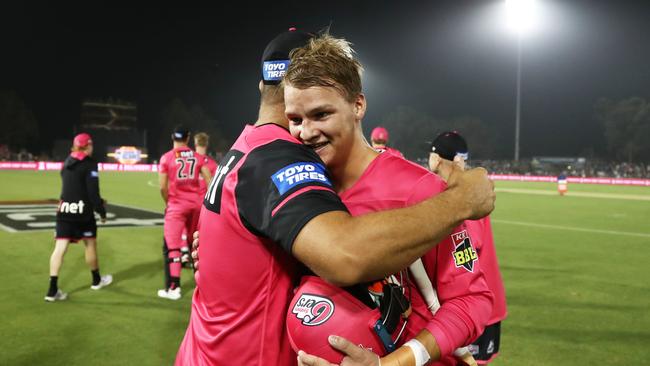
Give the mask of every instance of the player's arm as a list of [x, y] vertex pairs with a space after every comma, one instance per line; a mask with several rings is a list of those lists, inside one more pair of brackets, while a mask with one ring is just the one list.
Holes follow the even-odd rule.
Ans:
[[101, 216], [102, 222], [106, 220], [106, 211], [104, 206], [104, 202], [100, 196], [99, 185], [98, 167], [96, 162], [93, 162], [89, 169], [86, 173], [85, 181], [89, 199], [93, 205], [93, 209]]
[[204, 180], [207, 185], [209, 185], [211, 181], [212, 176], [209, 168], [207, 165], [203, 165], [200, 170], [200, 173]]
[[422, 255], [463, 220], [469, 217], [480, 217], [492, 211], [494, 200], [493, 186], [484, 170], [455, 171], [447, 191], [412, 207], [352, 217], [335, 194], [326, 172], [317, 167], [305, 177], [323, 175], [324, 180], [300, 179], [295, 175], [305, 164], [323, 164], [313, 151], [302, 146], [286, 142], [278, 142], [252, 152], [238, 172], [239, 181], [236, 194], [242, 220], [252, 232], [260, 233], [276, 242], [313, 270], [316, 274], [337, 285], [345, 286], [386, 276], [406, 267]]
[[168, 178], [167, 173], [160, 171], [158, 175], [158, 179], [160, 188], [160, 193], [162, 198], [165, 203], [165, 205], [167, 205], [168, 199]]
[[353, 217], [346, 212], [338, 211], [327, 212], [315, 217], [302, 228], [293, 243], [292, 253], [318, 275], [339, 286], [346, 286], [383, 277], [396, 272], [406, 267], [438, 243], [466, 218], [481, 217], [491, 212], [494, 206], [494, 198], [493, 185], [484, 169], [478, 168], [464, 172], [456, 168], [450, 178], [447, 190], [418, 204], [405, 208], [384, 211]]

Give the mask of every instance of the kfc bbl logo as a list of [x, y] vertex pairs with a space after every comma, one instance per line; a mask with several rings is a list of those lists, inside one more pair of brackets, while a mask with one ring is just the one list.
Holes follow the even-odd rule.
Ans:
[[468, 272], [473, 272], [474, 262], [479, 258], [474, 248], [472, 247], [471, 240], [466, 230], [462, 231], [457, 233], [452, 234], [451, 237], [455, 247], [454, 251], [452, 253], [455, 263], [456, 267], [460, 268], [461, 267], [465, 268]]
[[296, 302], [291, 312], [295, 314], [298, 319], [302, 320], [302, 324], [308, 326], [316, 326], [324, 323], [334, 314], [334, 304], [330, 299], [321, 296], [309, 294], [302, 294], [300, 298]]

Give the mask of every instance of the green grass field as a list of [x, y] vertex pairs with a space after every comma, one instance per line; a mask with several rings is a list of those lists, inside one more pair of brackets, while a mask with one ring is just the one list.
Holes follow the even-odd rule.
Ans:
[[[509, 316], [502, 326], [501, 355], [492, 365], [647, 365], [650, 354], [650, 188], [570, 185], [568, 197], [557, 196], [554, 184], [538, 183], [498, 182], [497, 208], [492, 217], [496, 244], [507, 293]], [[0, 230], [1, 278], [0, 311], [5, 318], [0, 344], [2, 365], [170, 365], [184, 333], [190, 310], [191, 271], [183, 271], [184, 296], [178, 303], [157, 298], [156, 292], [163, 284], [161, 253], [162, 228], [102, 228], [99, 232], [100, 267], [103, 273], [114, 273], [115, 283], [98, 292], [89, 290], [90, 274], [83, 259], [83, 248], [78, 245], [70, 246], [58, 283], [70, 296], [67, 301], [52, 304], [42, 301], [48, 285], [48, 263], [53, 245], [53, 232], [49, 230], [23, 233], [10, 233]], [[101, 173], [101, 193], [109, 202], [162, 211], [155, 175], [146, 173]], [[57, 198], [60, 187], [58, 173], [0, 171], [0, 201], [32, 200]]]

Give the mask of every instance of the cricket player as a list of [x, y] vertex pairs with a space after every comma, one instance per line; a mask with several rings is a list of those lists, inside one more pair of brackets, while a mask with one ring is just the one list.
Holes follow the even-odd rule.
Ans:
[[[378, 152], [369, 146], [363, 136], [361, 122], [366, 110], [366, 103], [361, 84], [361, 64], [354, 58], [352, 49], [345, 40], [324, 35], [312, 40], [308, 45], [293, 51], [290, 65], [284, 78], [286, 111], [291, 134], [310, 147], [318, 154], [332, 173], [335, 189], [352, 215], [361, 215], [366, 213], [413, 205], [444, 191], [445, 181], [421, 167], [386, 151]], [[436, 246], [424, 254], [421, 260], [430, 286], [434, 286], [441, 306], [435, 314], [431, 313], [416, 283], [409, 280], [410, 275], [397, 273], [392, 278], [399, 278], [412, 307], [403, 316], [407, 320], [401, 333], [398, 325], [393, 331], [393, 343], [406, 345], [381, 358], [381, 365], [457, 365], [457, 360], [451, 353], [457, 348], [468, 344], [480, 335], [491, 313], [492, 296], [482, 272], [467, 225], [463, 221]], [[321, 314], [322, 307], [307, 312], [318, 292], [307, 280], [297, 291], [287, 316], [290, 339], [297, 349], [321, 351], [323, 356], [336, 356], [326, 347], [328, 334], [321, 334], [321, 323], [299, 319], [304, 313]], [[347, 357], [347, 362], [360, 361], [373, 357], [368, 350], [374, 343], [363, 343], [364, 333], [381, 339], [381, 333], [362, 325], [357, 329], [346, 329], [334, 334], [349, 334], [353, 336], [351, 345], [361, 345]], [[341, 326], [348, 328], [361, 314], [351, 312], [349, 321], [341, 321]], [[372, 351], [381, 355], [391, 351], [392, 345], [388, 344], [382, 349], [374, 344]], [[306, 365], [319, 364], [314, 358], [300, 355]], [[308, 339], [301, 340], [293, 336], [295, 329]], [[333, 309], [342, 307], [333, 299]], [[329, 361], [338, 363], [343, 355]], [[390, 301], [385, 290], [383, 300]], [[322, 296], [331, 299], [335, 296]]]
[[445, 193], [408, 208], [352, 217], [335, 192], [331, 176], [313, 148], [305, 146], [289, 134], [285, 114], [283, 87], [279, 85], [289, 63], [289, 51], [303, 45], [312, 37], [308, 34], [291, 29], [275, 37], [266, 47], [261, 62], [263, 79], [260, 83], [261, 99], [257, 123], [247, 126], [221, 162], [206, 194], [200, 216], [199, 231], [202, 244], [198, 250], [202, 265], [196, 275], [197, 286], [193, 295], [190, 322], [176, 358], [176, 365], [294, 365], [298, 362], [286, 336], [285, 317], [292, 291], [304, 269], [300, 262], [328, 281], [343, 286], [383, 277], [406, 267], [465, 219], [484, 216], [493, 209], [493, 186], [482, 169], [455, 175]]
[[93, 143], [90, 135], [86, 133], [80, 133], [74, 137], [71, 153], [66, 159], [61, 171], [62, 187], [56, 218], [56, 228], [55, 247], [50, 259], [50, 285], [44, 300], [50, 302], [65, 300], [68, 294], [58, 288], [58, 276], [68, 244], [83, 240], [85, 245], [85, 259], [91, 271], [92, 279], [91, 289], [98, 290], [112, 283], [112, 275], [100, 276], [97, 251], [97, 229], [94, 212], [100, 215], [102, 224], [106, 221], [106, 211], [99, 190], [99, 179], [97, 162], [91, 157], [93, 152]]
[[562, 173], [558, 176], [557, 180], [558, 188], [558, 193], [562, 196], [563, 196], [567, 193], [568, 189], [568, 183], [566, 175]]
[[158, 297], [174, 300], [180, 299], [181, 295], [181, 259], [183, 250], [189, 256], [189, 247], [184, 238], [189, 233], [193, 233], [196, 227], [200, 210], [202, 197], [200, 189], [200, 176], [206, 181], [210, 180], [210, 173], [205, 156], [197, 153], [188, 147], [190, 131], [182, 126], [177, 126], [172, 134], [173, 149], [167, 152], [161, 157], [159, 167], [159, 182], [161, 195], [166, 205], [165, 212], [163, 255], [165, 264], [166, 288], [158, 291]]
[[388, 141], [389, 137], [389, 134], [386, 128], [379, 126], [372, 130], [371, 135], [371, 144], [374, 149], [381, 151], [387, 151], [399, 157], [403, 157], [403, 154], [398, 150], [387, 146]]
[[[490, 316], [483, 334], [470, 345], [469, 349], [478, 364], [485, 365], [497, 357], [500, 345], [501, 321], [505, 319], [507, 315], [506, 299], [503, 281], [501, 276], [493, 238], [490, 217], [486, 215], [485, 219], [466, 221], [469, 231], [474, 239], [475, 248], [481, 263], [481, 267], [486, 277], [487, 283], [494, 297], [492, 312]], [[456, 131], [448, 131], [440, 134], [432, 141], [429, 159], [429, 168], [444, 180], [448, 177], [454, 163], [464, 168], [469, 152], [465, 139]]]

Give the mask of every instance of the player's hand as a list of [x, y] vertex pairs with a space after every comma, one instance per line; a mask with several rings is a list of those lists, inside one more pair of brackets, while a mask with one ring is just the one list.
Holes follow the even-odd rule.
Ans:
[[[333, 348], [346, 355], [341, 362], [339, 366], [380, 366], [380, 359], [378, 355], [368, 350], [358, 346], [339, 336], [328, 336], [328, 341]], [[336, 365], [316, 356], [310, 355], [302, 351], [299, 351], [298, 356], [298, 365], [301, 366], [337, 366]]]
[[489, 178], [487, 171], [483, 168], [475, 168], [470, 170], [464, 171], [454, 164], [448, 180], [448, 189], [455, 191], [456, 203], [460, 208], [463, 218], [473, 220], [479, 219], [488, 215], [493, 211], [496, 197], [494, 190], [494, 184]]
[[193, 237], [191, 254], [193, 261], [195, 271], [199, 269], [199, 258], [198, 254], [199, 240], [199, 231], [195, 231], [193, 234]]
[[107, 219], [106, 221], [106, 217], [102, 217], [101, 216], [100, 221], [102, 224], [106, 223]]

